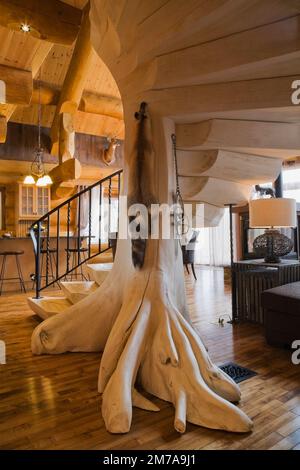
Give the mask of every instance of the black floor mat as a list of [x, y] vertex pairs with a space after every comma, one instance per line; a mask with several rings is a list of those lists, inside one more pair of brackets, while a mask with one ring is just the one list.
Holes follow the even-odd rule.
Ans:
[[251, 370], [241, 366], [235, 363], [229, 362], [219, 366], [219, 367], [237, 383], [239, 383], [257, 375], [257, 373]]

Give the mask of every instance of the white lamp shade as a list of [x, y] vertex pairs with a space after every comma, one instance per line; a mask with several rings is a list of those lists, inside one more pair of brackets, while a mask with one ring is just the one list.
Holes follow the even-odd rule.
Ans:
[[44, 183], [47, 185], [51, 185], [53, 184], [52, 180], [50, 176], [46, 174], [43, 178]]
[[36, 183], [36, 186], [39, 187], [45, 187], [47, 186], [47, 182], [45, 181], [45, 177], [43, 176], [41, 177], [39, 177]]
[[287, 227], [294, 227], [297, 225], [296, 210], [296, 200], [289, 198], [267, 198], [265, 199], [258, 199], [250, 201], [249, 206], [249, 214], [250, 218], [249, 223], [250, 227], [254, 228]]
[[25, 176], [23, 183], [23, 184], [28, 185], [33, 185], [35, 184], [35, 180], [33, 176], [32, 175], [29, 175]]

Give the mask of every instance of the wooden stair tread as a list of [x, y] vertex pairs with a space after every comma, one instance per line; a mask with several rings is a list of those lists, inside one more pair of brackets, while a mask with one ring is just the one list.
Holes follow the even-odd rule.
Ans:
[[39, 299], [32, 298], [28, 298], [28, 303], [31, 308], [37, 315], [43, 319], [46, 319], [54, 315], [61, 313], [71, 306], [73, 304], [65, 297], [51, 297], [46, 296]]
[[94, 281], [69, 281], [67, 282], [61, 282], [62, 291], [66, 296], [69, 301], [73, 304], [78, 302], [93, 292], [98, 288], [98, 284]]
[[94, 281], [99, 285], [101, 285], [112, 269], [113, 263], [99, 263], [97, 264], [87, 264], [87, 268], [88, 272]]
[[100, 254], [89, 260], [89, 264], [109, 263], [111, 263], [113, 262], [113, 257], [111, 249], [110, 251], [105, 252]]

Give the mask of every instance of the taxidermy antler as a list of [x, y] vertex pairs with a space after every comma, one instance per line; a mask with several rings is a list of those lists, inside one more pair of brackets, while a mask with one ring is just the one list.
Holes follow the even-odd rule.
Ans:
[[115, 162], [116, 158], [116, 157], [115, 153], [117, 148], [120, 144], [118, 142], [116, 138], [112, 138], [110, 141], [108, 148], [104, 150], [103, 155], [103, 160], [106, 165], [110, 165]]
[[156, 202], [154, 195], [150, 176], [151, 174], [150, 167], [153, 155], [153, 151], [151, 143], [151, 124], [149, 116], [146, 115], [146, 103], [142, 102], [139, 110], [134, 116], [137, 121], [137, 133], [136, 144], [134, 150], [135, 154], [132, 159], [132, 166], [131, 177], [129, 183], [128, 206], [129, 208], [135, 204], [140, 204], [145, 206], [148, 210], [148, 221], [145, 220], [142, 213], [138, 212], [133, 216], [129, 216], [129, 221], [135, 229], [140, 235], [131, 240], [132, 250], [132, 261], [135, 268], [140, 268], [143, 266], [146, 249], [146, 235], [145, 231], [146, 223], [148, 228], [150, 206]]

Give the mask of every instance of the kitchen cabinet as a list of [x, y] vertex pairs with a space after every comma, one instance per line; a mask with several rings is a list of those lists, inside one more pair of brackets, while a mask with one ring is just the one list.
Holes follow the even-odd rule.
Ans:
[[29, 185], [19, 184], [19, 195], [18, 216], [19, 220], [30, 219], [30, 220], [39, 218], [50, 210], [50, 187], [38, 187], [34, 185]]

